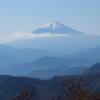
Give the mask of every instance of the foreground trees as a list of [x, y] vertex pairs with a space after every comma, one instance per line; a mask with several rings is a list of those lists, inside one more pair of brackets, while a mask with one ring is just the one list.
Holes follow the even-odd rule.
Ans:
[[[61, 82], [62, 88], [62, 90], [60, 94], [56, 97], [54, 97], [47, 100], [100, 100], [100, 94], [95, 92], [92, 92], [84, 88], [85, 84], [86, 83], [82, 81], [82, 76], [80, 77], [76, 80], [74, 78], [69, 81], [70, 80], [66, 80], [63, 82]], [[25, 85], [22, 89], [21, 93], [17, 95], [16, 96], [15, 98], [11, 97], [9, 97], [13, 100], [36, 100], [36, 94], [37, 96], [36, 90], [32, 87], [29, 89], [26, 85], [25, 83]]]
[[31, 86], [30, 89], [28, 88], [26, 84], [24, 85], [26, 86], [22, 87], [21, 93], [15, 96], [17, 97], [13, 98], [15, 97], [9, 97], [13, 100], [36, 100], [36, 96], [37, 94], [35, 89]]
[[79, 77], [76, 81], [74, 78], [71, 80], [70, 81], [66, 80], [63, 82], [61, 82], [62, 88], [63, 88], [59, 96], [55, 97], [49, 100], [100, 100], [100, 94], [95, 92], [90, 91], [84, 88], [84, 87], [86, 83], [82, 81], [82, 77]]

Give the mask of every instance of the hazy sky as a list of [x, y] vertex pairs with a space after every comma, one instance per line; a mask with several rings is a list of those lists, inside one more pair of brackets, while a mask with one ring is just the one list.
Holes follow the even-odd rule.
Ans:
[[40, 27], [46, 23], [52, 21], [58, 21], [65, 25], [69, 27], [77, 30], [82, 32], [96, 34], [100, 34], [100, 0], [0, 0], [0, 37], [10, 36], [16, 32], [22, 31], [25, 32], [30, 32]]

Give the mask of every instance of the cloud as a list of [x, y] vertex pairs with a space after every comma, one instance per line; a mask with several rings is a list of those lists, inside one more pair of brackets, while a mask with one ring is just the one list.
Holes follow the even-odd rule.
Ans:
[[35, 38], [40, 38], [53, 37], [61, 37], [70, 36], [66, 34], [52, 34], [48, 33], [40, 34], [29, 33], [25, 33], [20, 31], [21, 32], [16, 32], [11, 36], [3, 38], [0, 39], [0, 43], [3, 43], [12, 41], [20, 39], [24, 39]]

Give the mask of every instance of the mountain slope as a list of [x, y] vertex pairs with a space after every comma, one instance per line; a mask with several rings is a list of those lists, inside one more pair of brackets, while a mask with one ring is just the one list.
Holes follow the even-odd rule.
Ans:
[[33, 33], [39, 34], [44, 33], [58, 34], [67, 34], [74, 35], [79, 34], [83, 34], [83, 33], [70, 28], [56, 21], [52, 21], [54, 22], [50, 22], [44, 25], [40, 28], [37, 29], [32, 32]]
[[100, 63], [97, 63], [95, 64], [86, 70], [83, 74], [85, 74], [96, 73], [100, 72]]
[[84, 50], [70, 54], [71, 55], [65, 55], [60, 58], [64, 58], [67, 59], [65, 58], [70, 59], [80, 59], [78, 58], [86, 59], [94, 63], [96, 63], [100, 61], [100, 46], [97, 46], [97, 47], [85, 50]]

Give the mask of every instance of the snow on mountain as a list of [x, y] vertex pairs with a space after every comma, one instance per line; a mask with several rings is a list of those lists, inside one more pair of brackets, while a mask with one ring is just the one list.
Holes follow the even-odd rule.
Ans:
[[50, 22], [44, 25], [40, 28], [37, 29], [32, 32], [33, 33], [37, 34], [41, 34], [42, 32], [42, 34], [46, 33], [55, 34], [66, 34], [73, 35], [80, 34], [84, 34], [81, 32], [77, 31], [62, 24], [57, 21], [53, 21], [51, 22]]
[[55, 29], [60, 28], [58, 29], [62, 28], [63, 29], [68, 28], [66, 26], [62, 24], [57, 21], [52, 21], [54, 22], [50, 22], [41, 27], [42, 28], [51, 29]]

